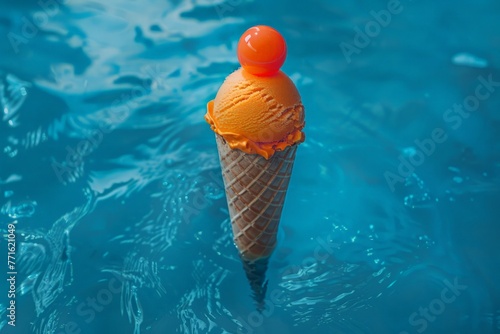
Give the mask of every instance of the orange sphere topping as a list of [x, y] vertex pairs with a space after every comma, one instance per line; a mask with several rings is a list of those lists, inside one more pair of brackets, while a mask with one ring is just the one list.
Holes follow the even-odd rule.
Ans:
[[279, 32], [268, 26], [260, 25], [248, 29], [241, 37], [238, 44], [237, 53], [240, 64], [245, 70], [252, 74], [259, 76], [269, 76], [274, 74], [279, 71], [285, 60], [287, 51], [285, 40]]

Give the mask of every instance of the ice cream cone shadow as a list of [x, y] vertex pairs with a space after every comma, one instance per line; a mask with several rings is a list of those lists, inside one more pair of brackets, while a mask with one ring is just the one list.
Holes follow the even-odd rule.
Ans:
[[268, 266], [269, 258], [262, 258], [257, 260], [251, 261], [244, 258], [240, 255], [243, 265], [244, 270], [251, 287], [252, 292], [252, 296], [256, 304], [257, 311], [262, 312], [265, 307], [265, 301], [268, 283], [268, 281], [266, 278], [266, 273]]

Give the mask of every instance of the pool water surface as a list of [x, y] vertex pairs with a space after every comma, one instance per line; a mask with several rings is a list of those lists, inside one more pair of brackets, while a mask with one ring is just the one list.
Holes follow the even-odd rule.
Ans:
[[[500, 333], [500, 267], [498, 240], [500, 233], [500, 2], [491, 0], [445, 2], [407, 1], [254, 1], [238, 0], [142, 1], [24, 0], [0, 3], [0, 213], [2, 267], [6, 277], [15, 276], [15, 296], [7, 296], [12, 284], [4, 279], [0, 285], [0, 333]], [[266, 270], [267, 286], [261, 313], [233, 240], [214, 135], [202, 117], [225, 77], [238, 68], [235, 45], [243, 31], [256, 24], [269, 24], [285, 35], [289, 55], [282, 69], [298, 86], [306, 112], [306, 141], [299, 146], [278, 235], [279, 242]], [[15, 238], [15, 270], [9, 270], [7, 261], [11, 231]], [[15, 328], [12, 323], [11, 301], [15, 301]]]

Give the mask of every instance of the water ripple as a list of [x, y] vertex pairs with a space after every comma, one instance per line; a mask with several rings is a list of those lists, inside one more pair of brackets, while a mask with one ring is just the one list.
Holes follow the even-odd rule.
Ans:
[[[183, 333], [218, 333], [222, 330], [217, 324], [226, 323], [222, 332], [234, 332], [237, 325], [230, 310], [226, 308], [222, 302], [221, 291], [221, 286], [227, 278], [229, 273], [227, 269], [222, 268], [216, 265], [211, 261], [208, 262], [199, 260], [192, 263], [194, 283], [194, 286], [182, 296], [176, 308], [177, 316], [181, 322], [177, 330]], [[203, 312], [205, 308], [209, 313]]]
[[17, 127], [19, 124], [18, 120], [19, 116], [18, 112], [28, 96], [28, 89], [32, 84], [21, 80], [11, 74], [4, 75], [4, 74], [0, 72], [0, 108], [3, 115], [2, 120], [12, 127]]
[[[20, 275], [26, 277], [19, 283], [21, 294], [31, 292], [35, 306], [36, 312], [39, 316], [47, 310], [61, 295], [66, 287], [72, 283], [73, 277], [70, 242], [69, 236], [72, 229], [78, 221], [88, 213], [92, 206], [89, 196], [89, 202], [85, 205], [76, 209], [71, 212], [66, 214], [53, 223], [51, 229], [45, 232], [37, 230], [35, 231], [20, 231], [25, 238], [19, 249], [19, 259]], [[53, 317], [55, 313], [51, 311], [51, 315], [48, 318], [44, 317], [39, 318], [42, 322], [40, 328], [55, 326]], [[43, 333], [48, 332], [44, 330]]]
[[34, 215], [37, 204], [37, 201], [23, 201], [16, 205], [12, 205], [10, 201], [4, 204], [0, 210], [0, 213], [8, 216], [13, 219], [24, 218], [28, 218]]

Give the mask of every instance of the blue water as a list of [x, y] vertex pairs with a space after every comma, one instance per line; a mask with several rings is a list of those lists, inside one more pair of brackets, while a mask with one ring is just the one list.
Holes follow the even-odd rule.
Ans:
[[[0, 280], [0, 333], [500, 333], [500, 266], [498, 242], [500, 235], [500, 2], [492, 0], [441, 2], [402, 0], [399, 5], [393, 1], [155, 1], [1, 1], [0, 8], [0, 213], [2, 277], [10, 277], [7, 261], [9, 223], [15, 227], [15, 298], [7, 298], [9, 286], [4, 278]], [[269, 263], [266, 309], [258, 314], [247, 277], [232, 240], [214, 135], [203, 119], [206, 102], [211, 100], [225, 77], [238, 67], [234, 49], [241, 33], [254, 24], [270, 24], [282, 32], [288, 43], [289, 55], [283, 69], [296, 83], [306, 108], [306, 142], [299, 147], [279, 233], [279, 244]], [[7, 324], [11, 299], [16, 301], [16, 327]]]

